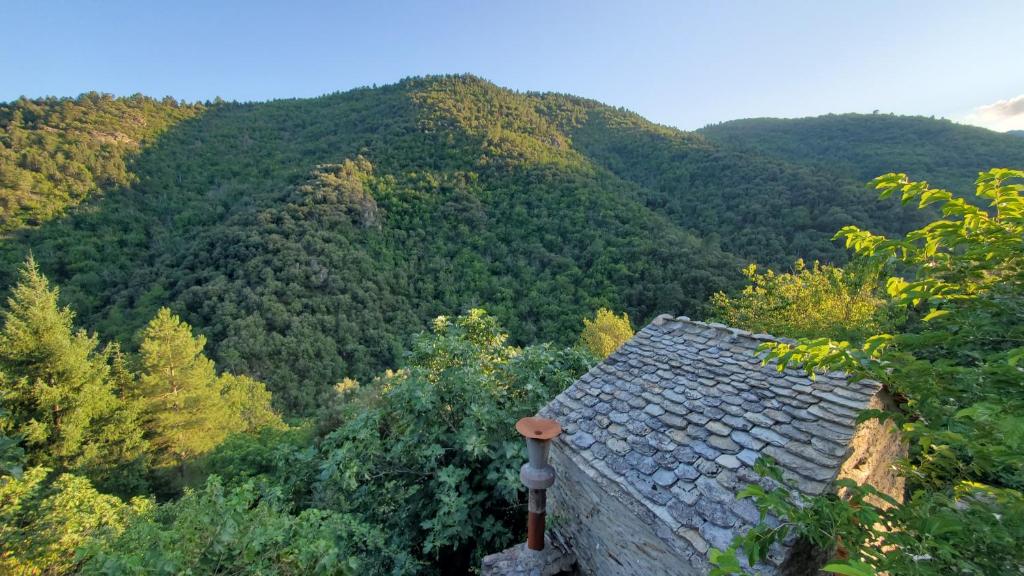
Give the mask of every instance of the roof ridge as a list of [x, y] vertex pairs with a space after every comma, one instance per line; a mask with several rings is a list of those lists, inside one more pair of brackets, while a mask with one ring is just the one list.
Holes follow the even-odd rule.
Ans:
[[671, 322], [706, 328], [714, 329], [726, 336], [733, 337], [743, 337], [755, 340], [761, 342], [775, 342], [789, 344], [796, 344], [799, 342], [792, 338], [763, 333], [754, 333], [748, 330], [734, 327], [718, 322], [705, 322], [692, 319], [686, 316], [673, 316], [670, 314], [661, 314], [653, 319], [648, 325], [659, 326], [663, 326]]

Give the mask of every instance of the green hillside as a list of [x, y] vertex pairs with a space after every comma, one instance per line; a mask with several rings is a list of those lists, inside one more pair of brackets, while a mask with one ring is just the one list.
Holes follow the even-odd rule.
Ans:
[[967, 190], [973, 187], [973, 175], [983, 166], [1024, 166], [1024, 149], [1019, 138], [985, 129], [927, 117], [878, 114], [831, 114], [812, 118], [786, 119], [763, 118], [736, 120], [706, 127], [698, 132], [715, 142], [758, 152], [767, 156], [847, 176], [861, 183], [886, 172], [905, 172], [913, 178], [927, 179], [935, 185]]
[[602, 165], [624, 180], [640, 185], [645, 192], [644, 203], [649, 207], [746, 260], [774, 266], [788, 266], [797, 258], [812, 260], [842, 260], [845, 256], [830, 239], [838, 228], [850, 222], [895, 233], [922, 220], [922, 216], [893, 202], [879, 205], [864, 188], [863, 180], [848, 179], [825, 167], [813, 168], [763, 155], [737, 146], [716, 144], [702, 135], [651, 124], [638, 115], [592, 103], [586, 121], [571, 131], [574, 144], [593, 161]]
[[[365, 378], [397, 363], [410, 335], [426, 326], [428, 318], [481, 304], [500, 317], [520, 343], [541, 339], [569, 340], [578, 332], [580, 317], [603, 305], [628, 310], [639, 319], [661, 310], [696, 311], [710, 294], [738, 280], [742, 261], [711, 247], [642, 204], [640, 187], [621, 180], [582, 157], [533, 107], [531, 100], [474, 79], [437, 78], [304, 100], [213, 106], [191, 121], [180, 123], [139, 154], [130, 167], [137, 183], [114, 190], [65, 219], [19, 233], [3, 245], [5, 281], [30, 249], [86, 324], [105, 337], [130, 341], [161, 305], [167, 304], [206, 335], [219, 366], [268, 381], [282, 407], [302, 413], [317, 405], [318, 394], [346, 376]], [[452, 111], [481, 113], [480, 123]], [[468, 106], [474, 99], [496, 109]]]
[[114, 98], [105, 94], [89, 93], [76, 98], [23, 99], [0, 105], [0, 232], [39, 224], [62, 214], [67, 209], [106, 189], [131, 185], [136, 181], [126, 165], [126, 159], [169, 127], [202, 111], [202, 105], [180, 104], [170, 97], [160, 101], [139, 95], [126, 98]]
[[[626, 311], [639, 322], [663, 311], [700, 315], [711, 293], [736, 287], [747, 262], [787, 267], [796, 258], [842, 261], [846, 256], [830, 239], [837, 228], [852, 223], [884, 232], [904, 231], [922, 219], [918, 214], [877, 205], [862, 179], [892, 168], [924, 166], [931, 160], [908, 149], [892, 166], [871, 165], [859, 171], [819, 167], [816, 147], [797, 148], [776, 159], [711, 133], [695, 134], [655, 125], [634, 114], [571, 96], [511, 92], [469, 75], [413, 79], [311, 99], [187, 106], [170, 100], [120, 99], [88, 95], [75, 100], [20, 101], [3, 109], [34, 110], [32, 118], [55, 118], [59, 110], [78, 110], [80, 148], [87, 174], [75, 193], [41, 202], [33, 217], [10, 217], [5, 226], [16, 230], [0, 247], [0, 282], [12, 285], [14, 270], [30, 250], [84, 324], [104, 337], [131, 343], [160, 306], [167, 305], [205, 335], [219, 368], [266, 380], [280, 409], [306, 414], [343, 377], [365, 378], [398, 364], [411, 336], [435, 317], [482, 305], [499, 319], [516, 343], [573, 341], [583, 316], [602, 306]], [[52, 144], [40, 144], [59, 122], [25, 122], [29, 136], [4, 141], [4, 156], [43, 154]], [[984, 148], [951, 168], [1015, 164], [1024, 144]], [[909, 119], [923, 134], [899, 138], [929, 140], [940, 128], [979, 137], [975, 130], [937, 121]], [[16, 169], [34, 182], [64, 190], [61, 172], [28, 165]], [[104, 147], [119, 125], [135, 126], [121, 148]], [[875, 147], [888, 151], [896, 130], [876, 133]], [[63, 218], [45, 221], [87, 197], [95, 197]], [[4, 128], [9, 134], [16, 123], [5, 111]], [[844, 117], [854, 126], [872, 117]], [[4, 179], [5, 195], [19, 197]], [[95, 159], [109, 159], [116, 171]]]

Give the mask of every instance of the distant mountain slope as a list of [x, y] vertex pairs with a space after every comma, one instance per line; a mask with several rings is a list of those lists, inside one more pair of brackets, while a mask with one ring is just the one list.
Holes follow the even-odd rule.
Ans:
[[706, 127], [698, 132], [715, 142], [759, 152], [768, 156], [847, 176], [858, 181], [866, 181], [885, 172], [904, 172], [916, 179], [926, 179], [936, 185], [972, 192], [974, 177], [978, 171], [993, 167], [1024, 167], [1024, 141], [1005, 134], [977, 127], [924, 117], [897, 116], [882, 114], [832, 114], [811, 118], [789, 119], [762, 118], [730, 121]]
[[0, 104], [0, 233], [28, 225], [36, 225], [57, 216], [105, 188], [130, 185], [133, 180], [126, 166], [126, 158], [170, 126], [201, 111], [203, 106], [183, 104], [169, 98], [159, 101], [139, 95], [116, 99], [108, 95], [89, 93], [76, 98], [21, 99], [8, 104]]
[[643, 187], [645, 205], [672, 218], [677, 224], [697, 231], [707, 241], [712, 241], [750, 261], [777, 266], [788, 266], [797, 258], [842, 261], [846, 254], [830, 241], [836, 230], [847, 224], [869, 226], [885, 232], [904, 231], [921, 220], [916, 210], [900, 208], [896, 202], [880, 203], [863, 185], [863, 180], [852, 180], [823, 166], [812, 169], [735, 146], [718, 144], [701, 135], [656, 125], [635, 114], [591, 102], [588, 113], [569, 130], [576, 148], [620, 177]]
[[[628, 311], [637, 323], [661, 312], [700, 314], [710, 294], [738, 286], [741, 268], [752, 260], [783, 267], [799, 257], [841, 261], [845, 253], [829, 239], [838, 227], [852, 222], [885, 232], [905, 229], [916, 222], [895, 207], [877, 204], [852, 166], [830, 169], [824, 159], [777, 158], [744, 144], [658, 126], [627, 112], [573, 96], [511, 92], [469, 75], [418, 78], [311, 99], [187, 107], [144, 100], [161, 120], [134, 145], [109, 156], [123, 162], [123, 174], [110, 182], [94, 178], [97, 190], [54, 200], [50, 216], [91, 197], [63, 217], [19, 228], [0, 244], [0, 281], [9, 286], [16, 266], [31, 249], [44, 272], [63, 287], [63, 298], [79, 311], [82, 325], [128, 342], [161, 305], [168, 305], [209, 338], [210, 353], [223, 369], [260, 377], [273, 389], [275, 401], [294, 414], [316, 408], [321, 394], [343, 377], [366, 378], [397, 363], [409, 337], [435, 316], [481, 305], [497, 315], [518, 343], [548, 340], [571, 342], [579, 331], [581, 317], [602, 306]], [[130, 101], [88, 97], [104, 124], [137, 123], [139, 117], [120, 112]], [[967, 174], [1006, 159], [1001, 149], [971, 165]], [[34, 103], [44, 109], [67, 106], [67, 100]], [[40, 144], [36, 155], [58, 158], [59, 153]]]

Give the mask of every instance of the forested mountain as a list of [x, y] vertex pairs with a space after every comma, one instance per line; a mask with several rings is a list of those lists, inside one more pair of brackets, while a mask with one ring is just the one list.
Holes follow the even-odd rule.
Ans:
[[935, 185], [968, 191], [974, 184], [973, 175], [981, 166], [1024, 166], [1024, 151], [1019, 138], [985, 129], [927, 117], [896, 116], [887, 114], [830, 114], [824, 116], [795, 119], [758, 118], [731, 121], [706, 127], [698, 132], [719, 144], [735, 146], [827, 172], [851, 177], [859, 183], [889, 172], [904, 172], [915, 178], [926, 179]]
[[[634, 114], [573, 96], [511, 92], [469, 75], [409, 79], [386, 87], [359, 89], [312, 99], [186, 106], [173, 101], [83, 96], [76, 100], [19, 101], [3, 108], [3, 156], [29, 188], [2, 180], [4, 197], [46, 198], [45, 189], [63, 189], [62, 171], [19, 159], [31, 157], [76, 158], [89, 174], [75, 193], [6, 223], [13, 232], [0, 244], [0, 283], [9, 284], [29, 250], [85, 324], [106, 337], [137, 344], [144, 325], [164, 304], [205, 335], [218, 367], [266, 381], [280, 409], [307, 414], [342, 377], [366, 378], [398, 363], [410, 335], [426, 326], [427, 319], [481, 305], [498, 317], [516, 343], [575, 339], [583, 316], [602, 306], [626, 311], [640, 322], [662, 311], [699, 314], [711, 294], [739, 286], [747, 262], [784, 266], [799, 258], [843, 261], [844, 253], [830, 239], [842, 225], [855, 224], [883, 232], [902, 232], [922, 220], [919, 214], [875, 203], [862, 181], [892, 168], [932, 170], [939, 152], [915, 153], [916, 138], [955, 157], [965, 145], [978, 147], [948, 169], [961, 175], [980, 166], [1024, 164], [1024, 142], [936, 120], [837, 116], [850, 125], [838, 134], [813, 123], [780, 132], [801, 146], [780, 144], [778, 154], [756, 150], [762, 139], [724, 125], [693, 134], [653, 124]], [[76, 108], [82, 144], [44, 140], [60, 123], [25, 118], [50, 118]], [[116, 131], [133, 142], [115, 150], [100, 146]], [[126, 160], [123, 172], [99, 167], [96, 158]], [[90, 195], [95, 197], [62, 218], [45, 220]], [[892, 159], [894, 166], [864, 161], [861, 157]], [[883, 131], [876, 122], [911, 123]], [[113, 130], [119, 122], [146, 130]], [[830, 153], [839, 168], [823, 168]]]
[[159, 102], [139, 94], [125, 99], [92, 92], [76, 98], [20, 99], [0, 107], [0, 232], [49, 220], [104, 189], [134, 184], [134, 176], [127, 168], [125, 158], [170, 126], [202, 111], [202, 106], [181, 104], [169, 97]]

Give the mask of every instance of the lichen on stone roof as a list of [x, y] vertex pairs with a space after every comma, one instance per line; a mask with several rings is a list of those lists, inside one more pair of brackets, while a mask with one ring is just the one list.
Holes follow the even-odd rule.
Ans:
[[662, 315], [543, 408], [540, 415], [559, 420], [565, 433], [556, 442], [581, 466], [623, 488], [620, 492], [642, 504], [679, 536], [686, 537], [701, 553], [709, 545], [725, 549], [734, 534], [758, 522], [758, 512], [751, 499], [737, 500], [735, 495], [749, 483], [767, 483], [752, 470], [755, 460], [763, 454], [773, 457], [786, 478], [807, 494], [821, 494], [837, 476], [856, 428], [856, 417], [879, 388], [873, 381], [849, 382], [841, 372], [818, 375], [814, 381], [795, 369], [778, 372], [774, 365], [763, 366], [756, 348], [772, 336]]

